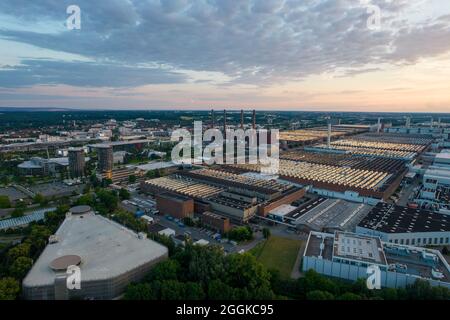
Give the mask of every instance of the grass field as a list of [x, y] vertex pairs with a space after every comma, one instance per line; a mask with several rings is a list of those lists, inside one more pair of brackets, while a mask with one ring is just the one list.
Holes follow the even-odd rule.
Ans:
[[279, 270], [282, 276], [288, 278], [290, 276], [300, 249], [302, 241], [272, 236], [269, 239], [259, 244], [250, 251], [259, 261], [269, 269], [275, 269]]

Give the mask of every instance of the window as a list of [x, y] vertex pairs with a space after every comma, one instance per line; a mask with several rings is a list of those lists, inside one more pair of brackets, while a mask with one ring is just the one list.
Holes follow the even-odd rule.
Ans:
[[417, 241], [418, 244], [422, 243], [421, 242], [421, 238], [418, 238]]
[[444, 240], [444, 238], [440, 238], [440, 244], [443, 244]]
[[434, 244], [438, 244], [438, 238], [434, 238]]
[[415, 239], [412, 239], [411, 242], [412, 245], [415, 245]]
[[398, 239], [395, 239], [394, 243], [397, 244], [398, 244]]
[[409, 239], [406, 239], [406, 245], [409, 245], [410, 243]]
[[404, 239], [401, 239], [400, 241], [400, 245], [401, 243], [403, 246], [404, 242]]

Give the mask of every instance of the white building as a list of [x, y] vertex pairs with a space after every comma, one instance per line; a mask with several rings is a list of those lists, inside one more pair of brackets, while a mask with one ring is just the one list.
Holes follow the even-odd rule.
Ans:
[[356, 233], [360, 234], [380, 237], [381, 241], [397, 244], [419, 246], [446, 245], [450, 244], [450, 216], [421, 209], [414, 209], [386, 203], [380, 203], [356, 226]]
[[414, 283], [419, 279], [427, 281], [433, 286], [442, 286], [450, 289], [450, 267], [439, 251], [417, 247], [387, 243], [382, 242], [378, 237], [367, 236], [350, 233], [337, 232], [333, 234], [316, 232], [311, 232], [308, 238], [302, 261], [302, 271], [306, 272], [311, 269], [323, 275], [354, 281], [361, 279], [367, 279], [369, 267], [380, 269], [379, 280], [381, 287], [401, 288]]

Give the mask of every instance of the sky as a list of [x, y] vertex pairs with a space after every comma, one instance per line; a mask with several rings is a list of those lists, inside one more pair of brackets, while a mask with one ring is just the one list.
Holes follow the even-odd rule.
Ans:
[[[279, 110], [424, 112], [450, 112], [450, 4], [447, 0], [98, 0], [0, 0], [0, 107], [61, 107], [87, 109], [209, 109], [213, 108]], [[69, 4], [80, 7], [80, 29], [69, 30], [67, 22]]]

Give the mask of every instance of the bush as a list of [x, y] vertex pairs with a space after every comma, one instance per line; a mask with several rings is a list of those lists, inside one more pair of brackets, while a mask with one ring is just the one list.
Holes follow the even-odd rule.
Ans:
[[242, 241], [252, 240], [253, 238], [253, 233], [250, 227], [248, 226], [239, 226], [241, 227], [236, 227], [230, 231], [229, 231], [227, 235], [230, 240], [234, 240], [239, 242]]
[[15, 300], [20, 292], [20, 288], [19, 281], [13, 278], [8, 277], [6, 278], [0, 278], [0, 300]]
[[2, 195], [0, 195], [0, 209], [10, 208], [11, 207], [11, 203], [8, 196]]

